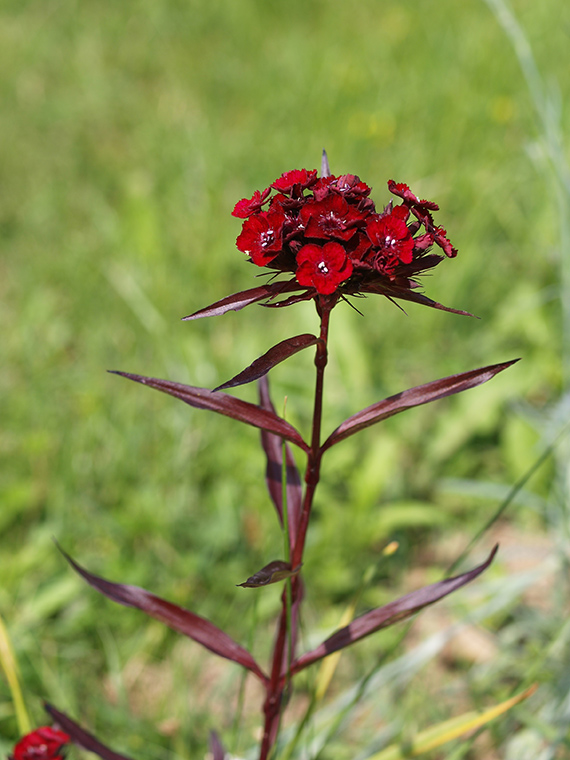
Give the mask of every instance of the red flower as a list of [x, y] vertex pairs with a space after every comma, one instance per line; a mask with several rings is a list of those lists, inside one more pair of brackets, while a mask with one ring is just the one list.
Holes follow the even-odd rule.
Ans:
[[333, 293], [339, 285], [351, 276], [353, 269], [353, 264], [346, 254], [343, 246], [335, 242], [330, 242], [322, 246], [314, 244], [308, 244], [302, 247], [297, 255], [298, 268], [296, 274], [297, 282], [306, 287], [314, 287], [318, 293], [328, 295]]
[[370, 240], [367, 235], [359, 231], [357, 235], [352, 238], [346, 248], [348, 256], [354, 261], [356, 265], [364, 260], [372, 245]]
[[232, 213], [233, 216], [240, 218], [246, 218], [255, 213], [259, 212], [271, 191], [271, 188], [267, 188], [262, 192], [256, 190], [251, 199], [243, 199], [237, 202]]
[[57, 729], [48, 726], [39, 728], [23, 737], [16, 745], [13, 752], [13, 760], [63, 760], [63, 750], [66, 744], [70, 742], [71, 738], [69, 735]]
[[303, 169], [286, 172], [267, 189], [239, 202], [234, 209], [234, 215], [245, 219], [236, 245], [255, 264], [291, 276], [287, 279], [272, 279], [267, 285], [238, 293], [215, 304], [217, 314], [265, 299], [264, 305], [278, 307], [328, 295], [329, 304], [349, 295], [360, 296], [374, 293], [445, 309], [419, 292], [418, 275], [436, 266], [444, 257], [431, 251], [436, 244], [448, 258], [457, 254], [443, 227], [436, 226], [431, 214], [439, 208], [434, 202], [419, 199], [406, 184], [388, 181], [388, 190], [402, 200], [396, 206], [391, 200], [379, 214], [370, 195], [370, 187], [355, 175], [331, 176], [327, 169], [325, 176], [318, 178], [316, 170]]
[[397, 207], [392, 213], [381, 216], [377, 216], [369, 221], [366, 227], [366, 232], [373, 245], [378, 248], [377, 255], [383, 258], [398, 260], [405, 264], [411, 263], [413, 257], [414, 241], [406, 224], [401, 217], [402, 216], [401, 207]]
[[371, 191], [370, 187], [363, 182], [356, 175], [347, 174], [337, 177], [331, 176], [319, 178], [312, 189], [316, 200], [321, 200], [332, 192], [336, 192], [348, 198], [353, 198], [358, 199], [367, 197]]
[[268, 265], [282, 250], [282, 233], [285, 216], [281, 211], [261, 212], [244, 221], [241, 233], [238, 237], [236, 243], [238, 249], [250, 256], [253, 262], [259, 266]]
[[425, 200], [419, 200], [416, 196], [405, 183], [397, 183], [392, 180], [388, 180], [388, 188], [390, 192], [402, 198], [408, 205], [419, 208], [424, 211], [429, 210], [439, 210], [438, 204]]
[[441, 247], [447, 257], [454, 258], [457, 254], [457, 249], [453, 247], [447, 236], [446, 230], [442, 227], [434, 227], [434, 240], [437, 245]]
[[307, 188], [315, 182], [317, 178], [317, 170], [308, 171], [304, 169], [301, 170], [292, 170], [283, 174], [283, 175], [272, 183], [271, 187], [283, 193], [287, 194], [294, 190], [302, 190]]
[[336, 239], [347, 241], [352, 237], [356, 230], [356, 225], [363, 222], [364, 217], [357, 209], [349, 205], [345, 199], [337, 194], [330, 194], [322, 200], [314, 202], [308, 201], [300, 210], [299, 217], [305, 228], [305, 235], [310, 238], [329, 239]]

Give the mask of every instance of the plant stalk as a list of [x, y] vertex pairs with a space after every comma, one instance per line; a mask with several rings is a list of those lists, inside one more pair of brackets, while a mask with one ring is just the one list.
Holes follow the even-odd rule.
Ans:
[[[320, 336], [316, 348], [315, 360], [316, 374], [315, 393], [312, 423], [311, 445], [308, 455], [305, 477], [305, 491], [296, 542], [290, 560], [293, 569], [302, 564], [305, 541], [314, 496], [319, 480], [322, 453], [320, 449], [324, 380], [324, 374], [328, 359], [327, 349], [330, 314], [334, 301], [322, 296], [316, 305], [320, 318]], [[271, 676], [267, 688], [264, 706], [265, 721], [264, 730], [260, 751], [260, 760], [268, 760], [277, 736], [280, 718], [283, 707], [285, 686], [288, 676], [287, 672], [283, 673], [283, 666], [285, 647], [289, 639], [290, 645], [285, 671], [290, 665], [294, 653], [292, 644], [294, 637], [292, 629], [288, 632], [288, 624], [293, 625], [292, 607], [297, 601], [300, 590], [300, 582], [298, 574], [291, 580], [290, 597], [286, 587], [282, 596], [282, 606], [272, 660]]]

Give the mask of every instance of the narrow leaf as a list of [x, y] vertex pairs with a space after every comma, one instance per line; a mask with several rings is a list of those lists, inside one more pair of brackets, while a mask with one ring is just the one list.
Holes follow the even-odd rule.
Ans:
[[239, 292], [226, 297], [194, 313], [183, 318], [183, 320], [188, 321], [204, 317], [214, 316], [218, 316], [232, 310], [237, 311], [252, 303], [274, 298], [284, 293], [292, 292], [302, 287], [294, 280], [286, 282], [276, 282]]
[[251, 425], [274, 433], [294, 443], [307, 452], [309, 448], [295, 428], [276, 414], [250, 403], [221, 392], [216, 392], [203, 388], [191, 386], [165, 380], [157, 379], [119, 371], [109, 371], [116, 374], [171, 395], [196, 408], [205, 409], [216, 412]]
[[275, 366], [296, 353], [309, 346], [314, 345], [318, 342], [318, 338], [311, 334], [303, 334], [283, 341], [274, 346], [268, 351], [256, 360], [244, 370], [230, 380], [214, 389], [216, 391], [229, 388], [234, 387], [254, 381], [265, 375]]
[[481, 713], [472, 711], [429, 728], [419, 733], [413, 742], [411, 747], [407, 746], [404, 750], [398, 746], [393, 745], [371, 756], [368, 760], [402, 760], [406, 758], [415, 757], [437, 748], [450, 741], [459, 738], [464, 734], [480, 728], [501, 715], [533, 694], [537, 688], [536, 684], [519, 694]]
[[391, 300], [396, 299], [403, 300], [427, 306], [436, 309], [460, 315], [469, 316], [474, 316], [466, 311], [451, 308], [433, 300], [418, 291], [411, 289], [409, 285], [401, 286], [390, 283], [382, 283], [380, 284], [373, 283], [358, 287], [360, 293], [373, 293], [385, 296]]
[[293, 570], [290, 563], [281, 560], [277, 560], [271, 562], [251, 576], [243, 583], [236, 585], [246, 588], [256, 588], [276, 583], [296, 575], [300, 569], [300, 565]]
[[517, 359], [511, 361], [485, 367], [440, 379], [399, 393], [364, 409], [344, 421], [329, 437], [322, 446], [322, 452], [340, 441], [361, 430], [408, 409], [458, 393], [486, 382], [500, 372], [516, 363]]
[[139, 609], [173, 629], [197, 642], [215, 654], [239, 664], [253, 673], [264, 682], [266, 677], [250, 653], [211, 622], [187, 610], [160, 598], [139, 587], [110, 582], [90, 573], [79, 565], [59, 547], [62, 553], [69, 563], [91, 586], [110, 599], [122, 605]]
[[292, 673], [298, 672], [312, 663], [344, 648], [379, 630], [409, 617], [425, 607], [441, 599], [474, 579], [484, 571], [491, 563], [499, 546], [495, 546], [489, 557], [483, 564], [464, 574], [435, 583], [406, 595], [382, 607], [373, 610], [361, 616], [348, 625], [336, 632], [315, 649], [302, 655], [293, 665]]
[[[266, 430], [261, 430], [262, 445], [266, 455], [266, 480], [268, 491], [277, 511], [280, 522], [283, 523], [282, 490], [282, 438]], [[295, 546], [302, 504], [302, 488], [300, 476], [290, 448], [287, 444], [286, 451], [287, 506], [289, 529], [289, 538], [291, 547]], [[270, 399], [268, 379], [264, 376], [259, 383], [260, 406], [275, 415], [275, 409]]]
[[225, 760], [226, 756], [225, 750], [218, 735], [216, 731], [211, 731], [210, 734], [209, 745], [210, 753], [212, 757], [212, 760]]
[[44, 703], [44, 708], [57, 724], [72, 738], [73, 742], [82, 748], [97, 755], [105, 760], [131, 760], [129, 758], [112, 750], [97, 739], [64, 713], [58, 710], [48, 703]]
[[293, 294], [285, 299], [277, 301], [278, 300], [272, 300], [261, 304], [263, 307], [276, 309], [292, 305], [315, 298], [317, 291], [313, 288], [305, 288], [302, 292]]

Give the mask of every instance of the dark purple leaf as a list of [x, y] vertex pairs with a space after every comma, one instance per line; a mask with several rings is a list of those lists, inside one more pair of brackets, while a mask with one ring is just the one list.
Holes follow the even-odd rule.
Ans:
[[[267, 458], [266, 473], [266, 481], [268, 490], [282, 525], [283, 519], [282, 498], [283, 494], [282, 483], [282, 460], [283, 450], [281, 437], [262, 429], [261, 434], [262, 445]], [[294, 547], [297, 537], [297, 532], [302, 506], [302, 490], [301, 479], [289, 445], [286, 444], [287, 511], [288, 516], [290, 547]], [[264, 409], [275, 414], [275, 409], [270, 399], [268, 378], [263, 376], [259, 383], [260, 406]]]
[[315, 662], [358, 641], [375, 632], [411, 616], [423, 608], [432, 604], [473, 580], [485, 570], [491, 563], [498, 549], [497, 544], [485, 562], [467, 573], [435, 583], [406, 595], [393, 602], [364, 614], [336, 632], [315, 649], [306, 653], [296, 660], [292, 668], [292, 673], [296, 673]]
[[303, 334], [283, 341], [274, 346], [263, 355], [256, 360], [244, 370], [230, 380], [214, 389], [216, 391], [229, 388], [234, 387], [254, 381], [265, 375], [275, 366], [286, 359], [305, 348], [314, 345], [318, 342], [318, 338], [311, 334]]
[[344, 421], [329, 437], [322, 446], [322, 452], [340, 441], [361, 430], [405, 410], [458, 393], [488, 381], [498, 373], [511, 366], [520, 360], [516, 359], [508, 362], [489, 366], [444, 378], [404, 391], [366, 408]]
[[183, 320], [188, 321], [204, 317], [215, 316], [221, 315], [232, 310], [237, 311], [252, 303], [275, 298], [282, 294], [301, 289], [301, 285], [295, 280], [284, 282], [275, 282], [236, 293], [226, 297], [190, 315], [183, 318]]
[[91, 734], [81, 727], [64, 713], [58, 710], [48, 703], [44, 703], [44, 708], [53, 719], [72, 739], [75, 744], [84, 749], [97, 755], [105, 760], [131, 760], [126, 756], [115, 752], [99, 741]]
[[296, 567], [293, 571], [290, 563], [280, 560], [276, 560], [269, 563], [250, 577], [243, 583], [236, 586], [247, 588], [256, 588], [268, 585], [282, 581], [295, 575], [299, 572], [301, 566]]
[[358, 292], [383, 295], [391, 299], [398, 299], [416, 303], [459, 315], [474, 316], [468, 312], [447, 307], [433, 300], [421, 293], [411, 289], [409, 284], [405, 286], [399, 286], [396, 284], [382, 282], [381, 284], [370, 283], [359, 287]]
[[285, 299], [278, 301], [275, 300], [266, 302], [260, 305], [269, 308], [279, 308], [289, 306], [315, 298], [317, 294], [316, 288], [306, 288], [300, 293], [292, 295]]
[[294, 427], [274, 413], [224, 393], [164, 380], [118, 371], [109, 371], [113, 374], [119, 375], [173, 396], [196, 408], [211, 410], [246, 423], [258, 428], [270, 431], [294, 443], [307, 452], [309, 447]]
[[187, 610], [160, 598], [139, 587], [115, 583], [106, 580], [90, 573], [80, 566], [59, 547], [61, 552], [74, 569], [93, 587], [108, 598], [122, 605], [139, 609], [173, 629], [194, 640], [215, 654], [235, 662], [249, 670], [265, 682], [266, 677], [249, 652], [209, 621]]
[[212, 760], [225, 760], [226, 753], [222, 744], [218, 736], [217, 732], [211, 730], [210, 734], [209, 747]]

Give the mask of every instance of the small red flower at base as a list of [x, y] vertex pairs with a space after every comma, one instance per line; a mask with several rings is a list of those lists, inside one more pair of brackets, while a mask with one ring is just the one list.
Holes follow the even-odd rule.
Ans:
[[338, 285], [349, 278], [353, 270], [353, 264], [348, 258], [342, 245], [335, 242], [330, 242], [321, 247], [315, 244], [308, 244], [302, 247], [297, 256], [298, 268], [296, 274], [297, 282], [306, 287], [314, 287], [319, 294], [330, 295], [337, 289]]
[[39, 728], [25, 736], [15, 745], [12, 758], [15, 760], [63, 760], [63, 756], [62, 752], [66, 744], [70, 743], [71, 737], [62, 731], [48, 726]]

